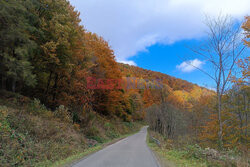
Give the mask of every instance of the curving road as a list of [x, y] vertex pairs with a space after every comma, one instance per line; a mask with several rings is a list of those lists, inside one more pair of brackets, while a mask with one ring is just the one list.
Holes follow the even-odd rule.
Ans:
[[147, 131], [147, 127], [143, 127], [140, 132], [132, 136], [126, 138], [114, 144], [113, 144], [98, 152], [93, 154], [74, 165], [72, 166], [75, 167], [159, 167], [159, 166], [153, 154], [147, 146], [146, 141]]

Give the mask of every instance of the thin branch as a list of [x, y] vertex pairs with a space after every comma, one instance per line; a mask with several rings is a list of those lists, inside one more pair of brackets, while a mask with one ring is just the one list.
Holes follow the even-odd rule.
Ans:
[[197, 69], [207, 75], [212, 79], [215, 81], [217, 80], [214, 78], [214, 77], [204, 70], [200, 68], [193, 65], [194, 64], [188, 63], [190, 62], [183, 59], [179, 56], [177, 54], [177, 58], [178, 57], [182, 60], [187, 64]]

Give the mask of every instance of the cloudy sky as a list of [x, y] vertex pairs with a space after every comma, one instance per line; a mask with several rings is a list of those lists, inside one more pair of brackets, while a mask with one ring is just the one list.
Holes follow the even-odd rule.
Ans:
[[[243, 19], [245, 15], [250, 14], [250, 0], [69, 0], [81, 14], [82, 23], [86, 29], [99, 35], [109, 42], [115, 53], [117, 61], [135, 65], [173, 75], [200, 84], [205, 84], [192, 80], [195, 74], [189, 74], [196, 70], [178, 58], [185, 54], [191, 54], [189, 51], [183, 52], [185, 50], [184, 45], [193, 44], [205, 37], [204, 15], [215, 16], [220, 13], [224, 14], [228, 14], [239, 20]], [[207, 64], [201, 60], [195, 58], [187, 61], [201, 67]], [[191, 78], [184, 78], [188, 75], [183, 73], [188, 73]], [[152, 62], [156, 63], [151, 66]]]

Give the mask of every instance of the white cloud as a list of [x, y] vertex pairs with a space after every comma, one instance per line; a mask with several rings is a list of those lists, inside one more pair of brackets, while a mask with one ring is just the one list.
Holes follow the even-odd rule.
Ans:
[[216, 88], [212, 87], [205, 87], [208, 89], [212, 91], [216, 92]]
[[121, 63], [131, 65], [136, 66], [136, 63], [133, 61], [118, 61]]
[[197, 69], [198, 68], [202, 68], [202, 65], [205, 64], [204, 62], [197, 59], [192, 60], [186, 61], [185, 61], [179, 65], [176, 66], [177, 69], [183, 72], [191, 72]]
[[204, 34], [204, 26], [202, 22], [204, 14], [215, 15], [221, 12], [222, 13], [230, 14], [235, 17], [240, 19], [245, 15], [250, 13], [250, 0], [242, 0], [238, 1], [234, 0], [69, 0], [81, 13], [82, 22], [88, 30], [96, 33], [104, 37], [110, 44], [114, 50], [118, 61], [125, 61], [132, 57], [141, 51], [146, 51], [148, 47], [157, 43], [168, 44], [173, 43], [180, 40], [201, 38]]

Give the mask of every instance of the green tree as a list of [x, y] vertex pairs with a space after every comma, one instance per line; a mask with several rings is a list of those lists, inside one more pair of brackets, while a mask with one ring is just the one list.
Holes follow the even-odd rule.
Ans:
[[10, 87], [6, 88], [15, 92], [16, 90], [16, 84], [21, 87], [23, 84], [29, 86], [34, 86], [36, 83], [36, 76], [32, 73], [33, 67], [30, 61], [33, 55], [33, 51], [36, 47], [36, 44], [30, 39], [32, 31], [36, 28], [29, 22], [32, 16], [27, 10], [24, 5], [22, 1], [13, 0], [13, 1], [2, 0], [0, 3], [0, 42], [1, 40], [0, 47], [0, 73], [2, 84], [2, 88], [5, 89], [7, 84], [12, 86]]

